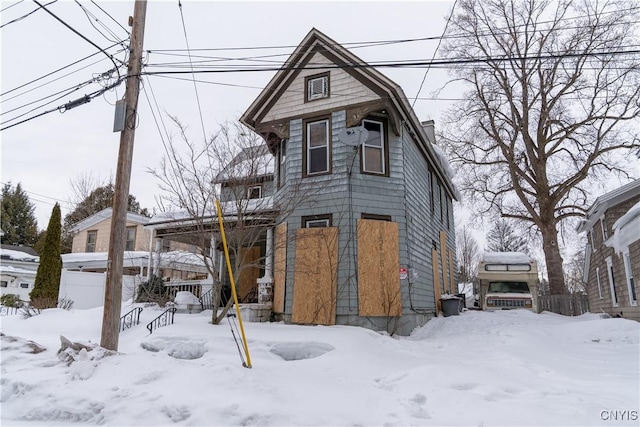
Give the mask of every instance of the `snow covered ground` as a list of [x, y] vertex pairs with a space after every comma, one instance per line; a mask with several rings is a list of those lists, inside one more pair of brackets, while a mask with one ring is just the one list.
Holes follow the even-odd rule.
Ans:
[[[538, 315], [525, 311], [481, 312], [469, 311], [457, 316], [434, 319], [408, 337], [391, 337], [361, 328], [286, 325], [281, 323], [245, 323], [253, 369], [243, 368], [228, 324], [210, 326], [210, 313], [175, 315], [175, 323], [149, 334], [144, 325], [160, 313], [159, 309], [144, 308], [141, 324], [120, 334], [119, 355], [100, 358], [98, 349], [79, 355], [79, 360], [68, 366], [57, 357], [61, 334], [74, 341], [99, 343], [103, 309], [69, 311], [50, 309], [35, 317], [8, 316], [1, 319], [2, 342], [1, 363], [1, 425], [10, 425], [213, 426], [255, 425], [280, 426], [534, 425], [540, 426], [639, 425], [640, 323], [622, 319], [603, 319], [594, 314], [571, 318], [548, 313]], [[47, 349], [32, 355], [24, 340], [33, 340]]]

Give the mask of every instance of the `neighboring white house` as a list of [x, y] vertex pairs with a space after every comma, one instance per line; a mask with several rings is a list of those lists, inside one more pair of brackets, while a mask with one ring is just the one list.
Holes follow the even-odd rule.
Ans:
[[34, 284], [39, 262], [39, 258], [35, 253], [32, 248], [26, 247], [7, 245], [1, 245], [0, 252], [0, 294], [14, 294], [19, 296], [22, 301], [29, 301], [29, 294], [33, 289]]

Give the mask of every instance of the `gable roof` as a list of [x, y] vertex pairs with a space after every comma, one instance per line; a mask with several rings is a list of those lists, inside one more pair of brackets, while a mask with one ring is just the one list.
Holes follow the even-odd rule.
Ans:
[[267, 146], [263, 145], [244, 147], [218, 175], [214, 179], [214, 183], [221, 183], [236, 180], [247, 179], [247, 178], [255, 180], [262, 178], [273, 176], [274, 170], [274, 158], [270, 153]]
[[588, 210], [583, 220], [577, 225], [577, 231], [580, 233], [584, 232], [593, 227], [593, 226], [609, 208], [624, 202], [632, 198], [640, 195], [640, 178], [600, 196], [596, 200]]
[[[112, 214], [112, 208], [106, 208], [80, 221], [72, 226], [69, 231], [73, 233], [77, 233], [93, 226], [107, 219], [111, 218]], [[149, 223], [149, 218], [142, 215], [130, 212], [127, 212], [127, 217], [126, 222], [131, 222], [143, 225]]]
[[[258, 133], [262, 133], [256, 128], [274, 104], [282, 95], [302, 69], [315, 69], [321, 71], [333, 68], [340, 68], [367, 86], [381, 98], [382, 104], [388, 110], [395, 133], [399, 135], [402, 125], [406, 126], [424, 156], [439, 176], [447, 190], [453, 199], [458, 200], [459, 196], [449, 174], [444, 170], [432, 145], [421, 123], [418, 119], [401, 87], [380, 72], [315, 28], [312, 28], [284, 64], [240, 118], [241, 123]], [[322, 54], [334, 63], [336, 67], [328, 67], [324, 65], [309, 65], [309, 61], [317, 53]]]

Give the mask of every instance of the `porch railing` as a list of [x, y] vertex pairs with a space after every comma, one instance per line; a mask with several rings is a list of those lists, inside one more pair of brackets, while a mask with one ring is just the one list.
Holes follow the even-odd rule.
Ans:
[[140, 320], [140, 314], [144, 309], [141, 307], [136, 307], [124, 315], [120, 319], [120, 332], [121, 332], [134, 326], [139, 324]]
[[20, 308], [14, 307], [0, 306], [0, 316], [15, 315], [19, 314], [20, 312]]
[[175, 307], [170, 307], [157, 317], [148, 324], [147, 323], [147, 328], [151, 334], [153, 330], [163, 326], [166, 326], [174, 323], [174, 315], [177, 310]]

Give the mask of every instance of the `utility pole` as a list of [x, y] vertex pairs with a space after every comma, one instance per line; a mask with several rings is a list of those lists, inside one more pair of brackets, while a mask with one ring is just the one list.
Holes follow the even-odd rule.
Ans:
[[130, 56], [128, 65], [125, 96], [125, 126], [121, 133], [115, 184], [109, 248], [101, 340], [101, 346], [110, 350], [117, 351], [118, 345], [122, 296], [122, 281], [124, 252], [126, 241], [126, 218], [127, 214], [137, 110], [145, 24], [147, 0], [135, 0], [130, 49]]

